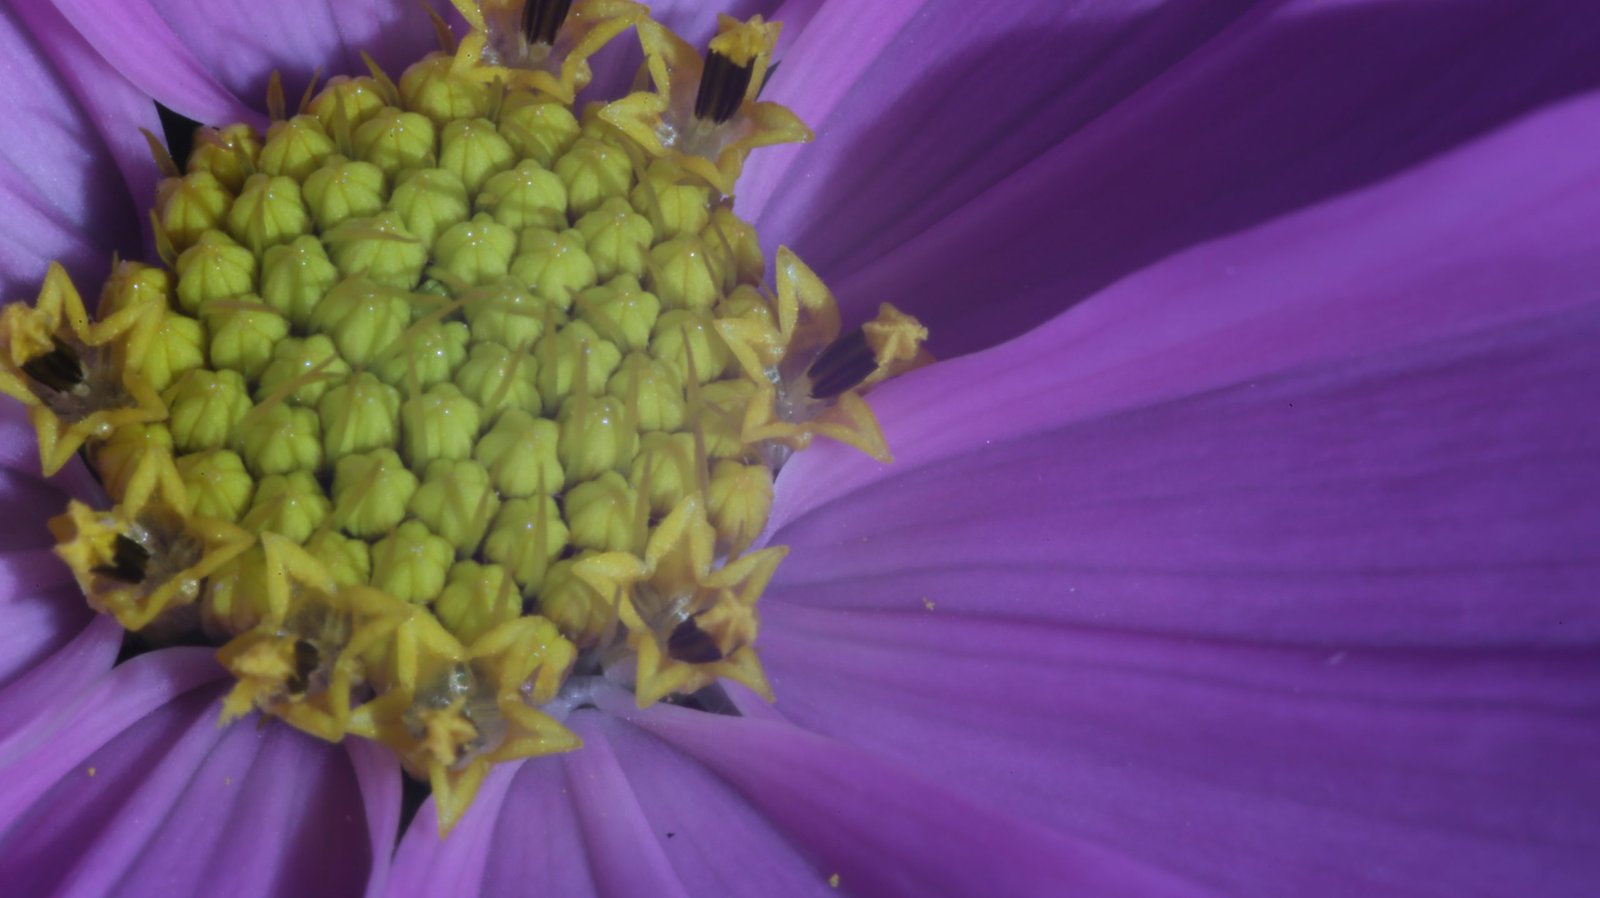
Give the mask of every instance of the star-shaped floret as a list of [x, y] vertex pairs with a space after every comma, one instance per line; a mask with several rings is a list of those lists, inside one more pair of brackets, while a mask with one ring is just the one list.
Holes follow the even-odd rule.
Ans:
[[779, 23], [766, 23], [757, 15], [745, 23], [719, 14], [719, 30], [704, 59], [690, 45], [659, 24], [647, 19], [638, 23], [638, 31], [655, 91], [634, 93], [605, 107], [599, 115], [654, 156], [670, 158], [723, 194], [730, 194], [751, 150], [768, 145], [811, 141], [813, 134], [789, 109], [773, 102], [757, 101], [780, 29]]
[[454, 827], [494, 763], [574, 750], [582, 741], [553, 718], [529, 705], [523, 687], [528, 684], [532, 698], [547, 690], [551, 696], [575, 656], [575, 650], [539, 618], [526, 618], [503, 625], [465, 649], [426, 612], [406, 613], [403, 602], [372, 589], [355, 588], [351, 591], [364, 623], [351, 649], [378, 663], [373, 679], [382, 694], [351, 712], [350, 732], [383, 742], [395, 750], [408, 771], [431, 782], [441, 833]]
[[167, 413], [158, 396], [128, 360], [141, 358], [166, 307], [156, 303], [138, 303], [119, 309], [104, 321], [92, 322], [78, 292], [61, 265], [52, 262], [35, 305], [11, 304], [0, 310], [0, 391], [26, 403], [39, 440], [41, 465], [46, 475], [57, 472], [87, 440], [108, 438], [119, 426], [161, 420]]
[[286, 538], [270, 532], [262, 536], [265, 556], [264, 580], [256, 590], [266, 598], [263, 618], [255, 628], [236, 637], [218, 650], [218, 659], [239, 681], [224, 702], [223, 722], [232, 720], [257, 707], [301, 729], [332, 742], [343, 738], [349, 719], [351, 692], [361, 673], [358, 661], [345, 650], [351, 635], [352, 614], [347, 596], [324, 565], [310, 553]]
[[646, 7], [628, 0], [451, 0], [472, 29], [457, 48], [456, 59], [468, 76], [485, 82], [502, 81], [509, 86], [532, 88], [569, 105], [593, 77], [587, 60], [618, 35], [647, 15]]
[[[818, 434], [856, 447], [884, 463], [892, 460], [881, 427], [860, 394], [878, 382], [932, 361], [922, 346], [927, 330], [914, 318], [884, 303], [875, 319], [843, 335], [836, 301], [822, 280], [787, 247], [778, 248], [774, 324], [751, 317], [719, 320], [718, 330], [748, 376], [762, 387], [747, 408], [741, 437], [748, 442], [768, 440], [795, 449], [803, 448]], [[756, 368], [775, 356], [780, 360], [775, 366]]]
[[129, 479], [123, 502], [109, 511], [99, 511], [73, 499], [66, 513], [51, 520], [50, 527], [58, 542], [55, 552], [69, 565], [92, 607], [115, 617], [126, 629], [139, 631], [169, 609], [194, 602], [207, 575], [251, 546], [255, 536], [231, 523], [193, 514], [179, 474], [166, 450], [156, 448], [143, 455]]
[[712, 553], [716, 537], [697, 494], [690, 494], [652, 531], [643, 560], [626, 553], [602, 553], [580, 561], [573, 570], [601, 595], [618, 596], [618, 616], [637, 655], [636, 701], [643, 708], [670, 694], [692, 692], [725, 677], [742, 683], [766, 697], [772, 694], [751, 646], [758, 626], [754, 606], [788, 548], [771, 547], [736, 558], [712, 570]]

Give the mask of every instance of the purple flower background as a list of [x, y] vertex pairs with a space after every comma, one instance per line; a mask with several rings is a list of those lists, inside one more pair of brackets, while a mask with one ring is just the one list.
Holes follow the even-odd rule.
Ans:
[[[722, 4], [786, 21], [780, 66], [765, 96], [790, 105], [818, 131], [816, 144], [758, 152], [740, 185], [739, 211], [817, 268], [856, 321], [887, 300], [925, 318], [941, 361], [872, 393], [897, 461], [887, 467], [831, 444], [801, 454], [780, 477], [771, 540], [793, 547], [764, 601], [761, 649], [779, 699], [774, 707], [735, 690], [744, 718], [633, 704], [605, 690], [569, 719], [585, 749], [496, 771], [459, 829], [441, 843], [428, 805], [390, 853], [399, 819], [399, 772], [381, 749], [326, 746], [277, 726], [214, 727], [222, 674], [203, 649], [164, 649], [113, 668], [121, 632], [86, 611], [41, 522], [94, 483], [78, 465], [44, 482], [21, 410], [0, 411], [0, 495], [12, 519], [0, 538], [0, 880], [20, 894], [237, 894], [876, 895], [1592, 895], [1600, 885], [1600, 414], [1600, 10], [1557, 0], [972, 2], [812, 2]], [[355, 71], [366, 48], [396, 72], [434, 41], [420, 7], [407, 0], [17, 0], [0, 7], [0, 98], [10, 127], [0, 145], [0, 285], [7, 300], [30, 297], [50, 258], [63, 258], [87, 293], [117, 252], [141, 254], [140, 222], [156, 176], [137, 128], [158, 128], [150, 96], [202, 122], [256, 116], [273, 67], [296, 97], [313, 72]], [[697, 42], [715, 25], [707, 3], [654, 3], [655, 15]], [[598, 65], [597, 88], [620, 91], [639, 56], [626, 37]]]

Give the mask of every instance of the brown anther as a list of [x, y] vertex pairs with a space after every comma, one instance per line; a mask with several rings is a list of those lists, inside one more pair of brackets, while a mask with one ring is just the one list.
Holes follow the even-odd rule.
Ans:
[[697, 118], [712, 121], [719, 124], [728, 121], [739, 109], [744, 99], [754, 72], [754, 60], [745, 65], [740, 65], [727, 56], [714, 50], [707, 53], [695, 100], [694, 113]]
[[572, 4], [572, 0], [527, 0], [523, 9], [521, 21], [522, 32], [530, 44], [554, 45], [558, 31], [565, 20]]
[[810, 384], [810, 395], [816, 399], [831, 399], [859, 385], [876, 370], [878, 362], [863, 329], [858, 327], [839, 337], [822, 350], [806, 371]]
[[67, 393], [85, 382], [85, 372], [77, 353], [57, 338], [53, 340], [53, 349], [26, 362], [20, 367], [28, 376], [40, 384], [58, 393]]
[[684, 663], [697, 664], [712, 663], [724, 659], [724, 652], [709, 633], [700, 628], [694, 617], [690, 617], [678, 624], [669, 635], [667, 642], [667, 654], [673, 659]]
[[131, 585], [137, 585], [145, 579], [151, 555], [147, 549], [135, 540], [123, 534], [118, 534], [114, 541], [112, 563], [94, 568], [96, 574]]

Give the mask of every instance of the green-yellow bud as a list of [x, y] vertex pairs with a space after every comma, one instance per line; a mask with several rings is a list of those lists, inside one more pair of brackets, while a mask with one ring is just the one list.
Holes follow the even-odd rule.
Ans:
[[428, 247], [432, 247], [439, 235], [452, 226], [468, 219], [471, 209], [467, 191], [459, 176], [449, 171], [431, 168], [410, 172], [400, 178], [389, 200], [388, 208], [399, 216], [405, 227]]
[[597, 551], [643, 551], [643, 544], [635, 544], [644, 534], [639, 517], [639, 497], [618, 473], [607, 471], [595, 479], [580, 483], [568, 491], [564, 500], [570, 541], [576, 546]]
[[411, 515], [447, 541], [461, 554], [469, 555], [477, 548], [499, 508], [500, 501], [492, 487], [488, 473], [480, 462], [468, 460], [439, 460], [428, 464], [421, 486], [413, 496], [408, 506]]
[[590, 326], [603, 338], [617, 345], [620, 349], [631, 352], [643, 350], [648, 347], [652, 331], [660, 313], [660, 302], [654, 294], [644, 291], [636, 279], [628, 275], [621, 275], [602, 285], [583, 290], [577, 297], [578, 318]]
[[521, 616], [523, 600], [519, 590], [504, 568], [498, 565], [481, 565], [471, 561], [458, 561], [449, 570], [447, 583], [431, 607], [441, 624], [464, 645], [468, 645], [498, 625]]
[[484, 213], [452, 226], [440, 235], [434, 247], [434, 256], [442, 267], [461, 280], [473, 285], [482, 285], [496, 282], [506, 275], [518, 244], [516, 233]]
[[319, 119], [310, 115], [298, 115], [285, 121], [274, 122], [269, 128], [258, 158], [259, 169], [269, 175], [284, 175], [301, 182], [337, 151]]
[[383, 210], [386, 203], [386, 180], [382, 171], [376, 166], [364, 161], [333, 157], [305, 178], [302, 193], [313, 219], [321, 231], [328, 231], [349, 219], [372, 216]]
[[685, 497], [698, 489], [695, 442], [692, 433], [647, 432], [641, 436], [639, 450], [629, 470], [629, 483], [635, 489], [644, 493], [649, 502], [651, 513], [659, 517], [667, 514]]
[[245, 380], [238, 372], [229, 370], [215, 371], [195, 369], [184, 374], [162, 395], [169, 412], [168, 425], [177, 449], [184, 452], [223, 448], [229, 443], [234, 429], [252, 406]]
[[499, 223], [519, 231], [531, 227], [559, 230], [567, 225], [567, 202], [565, 186], [558, 176], [531, 160], [525, 160], [514, 168], [496, 174], [486, 181], [476, 200], [478, 211], [490, 213]]
[[456, 173], [471, 193], [476, 194], [491, 177], [510, 168], [516, 161], [515, 149], [497, 131], [494, 123], [484, 118], [454, 119], [443, 126], [438, 167]]
[[575, 215], [581, 216], [599, 207], [607, 199], [614, 197], [626, 199], [633, 182], [633, 166], [625, 151], [608, 143], [589, 137], [580, 137], [556, 162], [553, 168], [566, 186], [570, 210]]
[[297, 543], [304, 543], [318, 528], [329, 514], [330, 504], [321, 487], [310, 472], [301, 470], [285, 474], [268, 476], [259, 481], [251, 508], [240, 524], [258, 533], [271, 531], [284, 536]]
[[441, 383], [418, 395], [408, 397], [401, 406], [401, 415], [404, 425], [404, 444], [406, 457], [410, 464], [420, 468], [437, 459], [464, 459], [470, 456], [480, 431], [481, 413], [476, 404], [466, 397], [451, 383]]
[[427, 117], [414, 112], [404, 112], [391, 106], [380, 109], [355, 129], [352, 138], [352, 147], [357, 157], [375, 165], [392, 179], [405, 170], [430, 168], [434, 166], [436, 129], [433, 122]]
[[525, 591], [537, 590], [542, 582], [550, 564], [557, 559], [568, 541], [568, 532], [554, 500], [547, 496], [535, 496], [528, 498], [514, 498], [504, 502], [492, 525], [483, 547], [483, 555], [493, 562], [504, 565]]
[[401, 390], [424, 389], [449, 380], [466, 358], [469, 335], [467, 326], [460, 322], [450, 321], [407, 330], [389, 350], [381, 354], [372, 369], [380, 378]]
[[245, 295], [233, 300], [215, 302], [203, 310], [207, 330], [210, 334], [209, 357], [213, 367], [237, 370], [252, 379], [258, 376], [271, 360], [275, 345], [289, 334], [289, 321], [254, 295]]
[[404, 519], [408, 504], [418, 488], [418, 479], [405, 465], [393, 450], [385, 448], [342, 457], [335, 466], [332, 492], [335, 525], [354, 537], [374, 538], [390, 531]]
[[454, 560], [454, 553], [449, 543], [431, 532], [420, 522], [408, 519], [372, 547], [372, 585], [402, 600], [415, 603], [425, 603], [437, 597], [444, 585], [446, 575]]
[[268, 247], [288, 242], [301, 235], [310, 233], [312, 224], [301, 195], [298, 183], [290, 177], [258, 173], [248, 177], [240, 193], [230, 208], [227, 218], [228, 232], [242, 245], [258, 256]]
[[687, 384], [691, 368], [698, 383], [706, 383], [720, 377], [732, 360], [731, 353], [713, 325], [709, 314], [679, 309], [664, 313], [657, 321], [650, 347], [650, 354], [665, 363]]
[[237, 521], [249, 507], [255, 484], [238, 455], [228, 450], [210, 450], [204, 452], [182, 455], [176, 461], [176, 466], [195, 514], [232, 522]]
[[603, 472], [626, 470], [638, 447], [638, 429], [622, 401], [609, 396], [573, 395], [562, 407], [559, 419], [558, 457], [568, 476], [576, 480], [586, 480], [597, 477]]
[[517, 253], [511, 262], [510, 273], [517, 282], [531, 289], [541, 297], [556, 304], [564, 310], [570, 307], [574, 294], [598, 282], [595, 267], [586, 251], [582, 235], [574, 229], [560, 232], [538, 228], [529, 228], [522, 233]]
[[649, 250], [654, 237], [654, 231], [649, 220], [638, 213], [623, 199], [613, 197], [581, 217], [574, 227], [585, 239], [586, 249], [600, 280], [607, 280], [622, 274], [640, 277], [644, 275], [649, 261]]
[[632, 353], [626, 357], [607, 383], [606, 393], [624, 403], [634, 417], [637, 428], [641, 431], [674, 431], [682, 427], [686, 419], [686, 403], [683, 385], [674, 370], [666, 364], [643, 353]]
[[181, 253], [176, 262], [178, 280], [176, 294], [180, 307], [191, 316], [196, 315], [207, 302], [251, 293], [255, 290], [256, 258], [251, 251], [239, 245], [221, 231], [209, 230], [200, 235], [194, 245]]
[[368, 372], [357, 372], [327, 391], [317, 405], [323, 433], [325, 457], [331, 463], [349, 454], [393, 446], [397, 433], [401, 394]]
[[311, 330], [330, 336], [343, 358], [355, 366], [370, 364], [391, 349], [408, 327], [411, 317], [411, 307], [404, 295], [360, 277], [350, 277], [334, 287], [312, 313], [309, 323]]
[[220, 227], [232, 205], [233, 195], [211, 172], [200, 170], [181, 177], [163, 179], [157, 187], [156, 208], [158, 222], [174, 248], [180, 252], [192, 246], [204, 232]]
[[475, 446], [474, 456], [488, 471], [497, 490], [507, 497], [530, 497], [542, 492], [547, 496], [559, 493], [565, 485], [565, 476], [557, 456], [559, 429], [555, 422], [537, 417], [520, 409], [511, 409], [503, 413], [492, 428]]
[[667, 309], [709, 310], [720, 297], [719, 280], [711, 269], [706, 247], [697, 236], [676, 237], [656, 246], [649, 253], [649, 284]]
[[541, 405], [537, 387], [537, 363], [528, 350], [512, 350], [493, 342], [479, 342], [472, 346], [470, 358], [455, 373], [454, 382], [463, 394], [478, 404], [486, 420], [494, 421], [507, 409], [539, 410]]
[[565, 105], [531, 93], [520, 92], [509, 95], [503, 104], [497, 121], [500, 132], [511, 144], [519, 156], [535, 161], [542, 167], [549, 168], [573, 145], [580, 133], [580, 125], [572, 113]]
[[305, 407], [276, 403], [256, 410], [242, 421], [237, 429], [235, 443], [252, 471], [258, 475], [281, 474], [296, 470], [315, 471], [321, 464], [323, 455], [319, 420], [315, 411]]
[[329, 259], [320, 240], [312, 236], [302, 236], [286, 244], [273, 247], [264, 254], [261, 267], [261, 299], [287, 317], [296, 328], [303, 329], [308, 325], [312, 311], [325, 295], [340, 279], [338, 270]]
[[261, 402], [292, 384], [297, 384], [284, 396], [288, 401], [299, 404], [314, 406], [334, 383], [342, 381], [350, 372], [350, 366], [339, 356], [332, 340], [324, 334], [313, 334], [303, 339], [295, 338], [284, 339], [275, 346], [272, 359], [261, 374], [256, 391], [256, 401]]
[[323, 236], [331, 252], [331, 258], [341, 273], [347, 276], [361, 276], [380, 285], [409, 291], [419, 283], [428, 260], [428, 247], [405, 227], [400, 216], [390, 210], [369, 217], [349, 219]]

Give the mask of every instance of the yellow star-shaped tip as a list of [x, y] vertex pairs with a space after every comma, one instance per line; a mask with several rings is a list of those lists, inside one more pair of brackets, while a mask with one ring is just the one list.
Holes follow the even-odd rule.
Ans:
[[166, 309], [163, 305], [142, 302], [120, 309], [101, 322], [92, 322], [71, 279], [60, 265], [52, 262], [34, 306], [13, 303], [0, 312], [0, 390], [27, 404], [38, 437], [42, 469], [47, 476], [61, 469], [88, 439], [106, 439], [119, 426], [164, 419], [167, 409], [131, 362], [141, 358]]
[[155, 449], [143, 455], [130, 481], [123, 503], [108, 512], [97, 512], [74, 500], [65, 514], [52, 519], [49, 526], [59, 541], [55, 552], [69, 565], [93, 608], [113, 615], [127, 630], [141, 630], [166, 610], [195, 601], [206, 576], [254, 544], [254, 535], [231, 523], [193, 514], [172, 459], [164, 450]]
[[457, 47], [454, 70], [486, 84], [500, 81], [511, 87], [534, 89], [570, 106], [593, 76], [587, 60], [633, 24], [649, 15], [647, 8], [631, 0], [579, 0], [571, 6], [551, 43], [531, 39], [523, 27], [528, 6], [549, 0], [451, 0], [472, 29]]
[[[637, 29], [655, 91], [633, 93], [604, 107], [599, 116], [625, 134], [652, 156], [674, 159], [678, 165], [724, 195], [731, 195], [748, 154], [761, 146], [810, 141], [815, 136], [789, 109], [773, 102], [757, 101], [779, 29], [778, 23], [763, 23], [758, 15], [745, 24], [722, 15], [710, 52], [720, 60], [714, 71], [691, 46], [662, 25], [647, 19], [638, 23]], [[725, 96], [716, 115], [703, 116], [696, 112], [701, 94]], [[705, 78], [734, 79], [702, 87]]]

